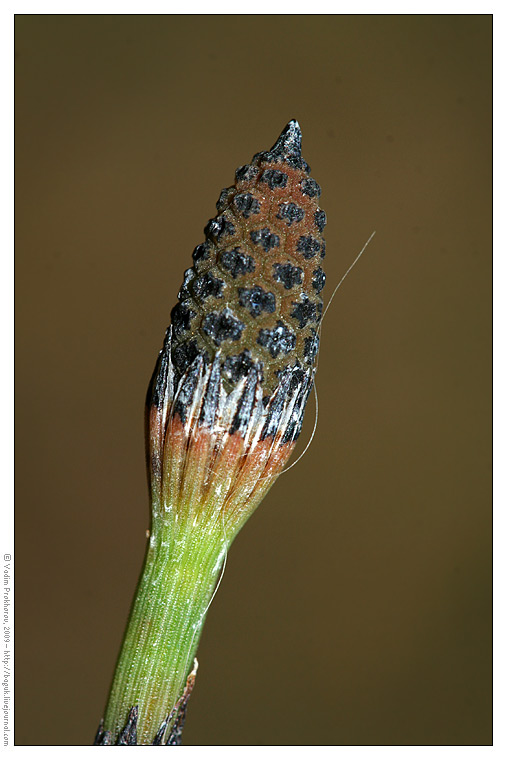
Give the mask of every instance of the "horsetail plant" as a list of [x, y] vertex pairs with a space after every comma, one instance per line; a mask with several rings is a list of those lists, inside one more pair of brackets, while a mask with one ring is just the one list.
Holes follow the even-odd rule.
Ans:
[[297, 120], [290, 121], [270, 151], [257, 153], [250, 164], [237, 169], [235, 184], [221, 192], [217, 205], [218, 215], [205, 226], [205, 241], [193, 251], [193, 266], [186, 270], [147, 395], [147, 453], [150, 487], [151, 527], [145, 560], [122, 645], [105, 714], [95, 744], [179, 744], [197, 665], [195, 654], [205, 617], [230, 544], [281, 472], [296, 445], [315, 372], [325, 275], [320, 263], [326, 253], [322, 234], [327, 217], [318, 206], [320, 190], [301, 154], [301, 132]]

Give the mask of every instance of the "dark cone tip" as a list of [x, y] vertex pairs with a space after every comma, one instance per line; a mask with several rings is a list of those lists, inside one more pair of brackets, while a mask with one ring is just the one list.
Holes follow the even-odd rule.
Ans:
[[301, 158], [302, 133], [298, 121], [294, 119], [292, 119], [283, 130], [276, 142], [271, 149], [270, 152], [285, 158], [293, 157], [296, 158]]

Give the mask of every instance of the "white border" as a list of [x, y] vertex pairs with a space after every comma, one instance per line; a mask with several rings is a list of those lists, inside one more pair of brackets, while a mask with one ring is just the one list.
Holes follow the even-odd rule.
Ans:
[[214, 15], [220, 14], [247, 15], [279, 14], [283, 15], [348, 14], [352, 15], [371, 14], [387, 15], [392, 14], [408, 15], [477, 14], [484, 15], [496, 12], [494, 6], [500, 8], [500, 3], [488, 3], [483, 5], [473, 0], [438, 2], [431, 0], [427, 3], [410, 4], [399, 2], [382, 3], [377, 0], [359, 0], [355, 3], [331, 2], [327, 0], [317, 0], [311, 3], [306, 0], [257, 0], [253, 3], [242, 3], [230, 0], [197, 0], [185, 6], [170, 0], [147, 0], [143, 3], [126, 0], [105, 0], [101, 2], [94, 0], [85, 3], [56, 0], [45, 2], [38, 0], [20, 0], [16, 2], [2, 2], [2, 17], [14, 14], [119, 14], [151, 14]]
[[[1, 463], [3, 505], [2, 522], [2, 554], [13, 546], [13, 456], [12, 435], [14, 419], [13, 410], [13, 278], [14, 274], [13, 259], [14, 240], [12, 179], [13, 175], [13, 122], [12, 105], [14, 96], [13, 73], [13, 14], [62, 13], [111, 13], [188, 13], [200, 14], [233, 13], [288, 13], [294, 14], [323, 13], [360, 13], [483, 14], [494, 13], [495, 65], [495, 134], [502, 136], [495, 146], [495, 218], [500, 221], [505, 214], [506, 198], [502, 191], [505, 163], [504, 137], [507, 132], [505, 116], [505, 34], [504, 13], [499, 3], [481, 5], [475, 2], [430, 2], [416, 9], [400, 2], [383, 5], [377, 2], [358, 2], [354, 4], [309, 3], [302, 0], [260, 0], [241, 11], [233, 2], [195, 2], [183, 10], [177, 3], [148, 1], [143, 3], [102, 1], [85, 3], [27, 1], [23, 2], [3, 2], [0, 11], [0, 43], [2, 94], [5, 111], [0, 123], [1, 134], [2, 201], [0, 208], [3, 238], [2, 270], [2, 356], [1, 389], [3, 401], [1, 415], [3, 437]], [[505, 476], [507, 457], [502, 434], [506, 428], [505, 390], [507, 386], [505, 351], [507, 319], [505, 307], [506, 263], [507, 250], [499, 224], [495, 227], [495, 304], [494, 308], [495, 334], [495, 447], [495, 619], [494, 747], [315, 747], [310, 750], [323, 758], [354, 758], [373, 755], [377, 758], [461, 758], [481, 758], [494, 754], [507, 757], [507, 702], [505, 696], [507, 627], [505, 614], [506, 576], [506, 499]], [[239, 750], [245, 758], [257, 756], [259, 749], [255, 747], [183, 747], [179, 750], [192, 757], [237, 756]], [[281, 757], [307, 754], [309, 748], [293, 746], [266, 748]], [[46, 747], [54, 757], [68, 757], [69, 747]], [[92, 747], [73, 747], [72, 754], [81, 758], [96, 750]], [[10, 747], [9, 749], [28, 756], [38, 751], [38, 747]]]

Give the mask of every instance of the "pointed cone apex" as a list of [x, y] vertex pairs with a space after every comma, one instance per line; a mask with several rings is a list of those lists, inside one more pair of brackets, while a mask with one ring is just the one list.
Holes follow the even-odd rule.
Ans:
[[290, 157], [301, 158], [302, 133], [298, 121], [294, 119], [289, 122], [280, 135], [278, 139], [269, 152], [279, 155], [281, 157], [286, 159]]

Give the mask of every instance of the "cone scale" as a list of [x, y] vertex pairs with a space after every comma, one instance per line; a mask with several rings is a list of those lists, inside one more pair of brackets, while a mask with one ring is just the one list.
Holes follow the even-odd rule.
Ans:
[[95, 744], [179, 744], [189, 697], [195, 678], [195, 655], [207, 611], [230, 544], [288, 462], [300, 432], [306, 403], [313, 384], [322, 306], [325, 213], [318, 206], [320, 190], [301, 154], [301, 132], [297, 121], [290, 121], [271, 150], [256, 154], [251, 163], [237, 169], [235, 185], [222, 191], [217, 205], [218, 215], [205, 226], [205, 240], [193, 252], [193, 267], [187, 269], [148, 391], [146, 411], [151, 527], [146, 556], [113, 679], [107, 707]]

